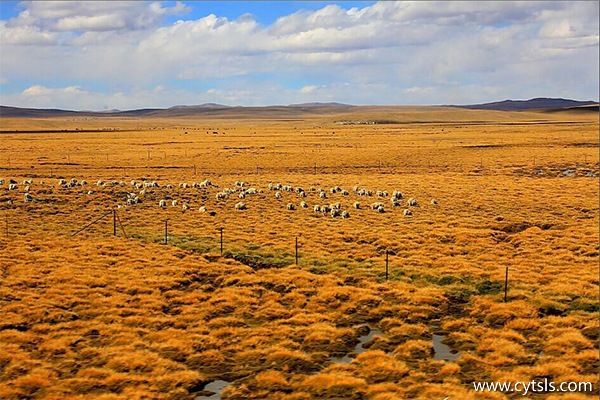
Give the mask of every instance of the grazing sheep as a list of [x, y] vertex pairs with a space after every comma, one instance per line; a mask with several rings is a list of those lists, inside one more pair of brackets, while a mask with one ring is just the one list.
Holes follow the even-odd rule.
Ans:
[[0, 185], [4, 185], [5, 183], [5, 179], [0, 179]]
[[275, 194], [275, 197], [278, 199], [282, 199], [283, 196], [282, 196], [281, 192], [277, 191]]
[[331, 210], [329, 206], [325, 205], [321, 205], [320, 209], [323, 214], [326, 214], [330, 212]]
[[300, 201], [300, 207], [305, 209], [309, 207], [308, 206], [306, 202], [302, 201], [301, 203]]
[[96, 183], [97, 186], [105, 186], [105, 182], [101, 180], [98, 180]]
[[173, 188], [174, 187], [170, 184], [167, 184], [166, 187], [166, 189], [170, 189], [169, 190]]
[[303, 191], [302, 191], [298, 193], [298, 196], [301, 197], [307, 197], [306, 193]]
[[310, 186], [309, 191], [311, 192], [315, 192], [317, 190], [315, 186]]
[[313, 209], [315, 213], [316, 212], [320, 212], [321, 210], [319, 205], [314, 205]]
[[199, 209], [199, 211], [204, 213], [207, 212], [206, 206], [201, 206]]
[[383, 207], [384, 206], [383, 203], [379, 202], [375, 202], [371, 204], [371, 208], [374, 210], [376, 210], [380, 207]]
[[356, 209], [360, 209], [361, 205], [360, 206], [360, 202], [356, 201], [358, 202], [354, 202], [353, 207], [354, 208]]
[[377, 212], [381, 213], [385, 213], [385, 210], [383, 205], [381, 205], [377, 208]]
[[165, 209], [167, 207], [167, 203], [166, 200], [160, 200], [159, 203], [159, 207]]
[[32, 180], [23, 180], [22, 184], [25, 185], [30, 185], [32, 184]]
[[409, 198], [407, 201], [407, 205], [410, 206], [417, 207], [418, 205], [417, 200], [414, 198]]
[[349, 192], [346, 190], [342, 190], [341, 193], [342, 196], [349, 196]]
[[353, 192], [356, 193], [359, 191], [359, 186], [357, 185], [353, 187]]
[[80, 183], [81, 186], [84, 186], [88, 184], [89, 183], [85, 180], [82, 180]]
[[393, 198], [392, 197], [391, 202], [392, 207], [397, 208], [395, 207], [400, 207], [401, 205], [401, 203], [397, 200]]
[[69, 183], [70, 186], [72, 187], [77, 185], [78, 184], [78, 180], [74, 178], [72, 178]]
[[172, 200], [171, 204], [172, 204], [173, 207], [176, 207], [178, 203], [178, 201], [176, 200]]
[[335, 187], [331, 187], [333, 188], [330, 188], [330, 192], [331, 194], [335, 194], [336, 192], [336, 191]]
[[411, 210], [409, 209], [405, 209], [403, 210], [403, 214], [406, 218], [406, 216], [412, 216], [413, 214]]
[[349, 218], [350, 216], [349, 212], [345, 210], [343, 212], [342, 210], [341, 217], [344, 218]]
[[292, 203], [288, 203], [286, 207], [289, 210], [295, 210], [296, 208], [294, 204]]
[[91, 195], [95, 193], [91, 190], [90, 189], [87, 193], [87, 195]]
[[245, 194], [252, 195], [256, 195], [258, 193], [256, 188], [252, 187], [250, 188], [248, 188], [245, 192]]
[[437, 199], [433, 199], [429, 202], [433, 205], [438, 205], [438, 203]]
[[246, 196], [244, 192], [242, 192], [238, 195], [239, 199], [245, 199]]
[[9, 184], [15, 184], [15, 185], [19, 183], [14, 179], [10, 178], [12, 179], [9, 179]]
[[31, 194], [27, 193], [25, 193], [24, 196], [24, 202], [32, 202], [33, 200], [33, 198]]
[[223, 192], [218, 192], [215, 197], [216, 197], [217, 200], [220, 200], [225, 199], [229, 196], [225, 193]]
[[182, 206], [182, 211], [184, 212], [188, 210], [189, 208], [190, 210], [190, 206], [186, 203], [183, 203]]
[[331, 217], [336, 218], [334, 217], [340, 216], [340, 210], [338, 209], [331, 209], [330, 212]]
[[29, 192], [30, 188], [30, 186], [28, 185], [24, 187], [24, 191], [27, 192]]
[[67, 185], [67, 181], [64, 179], [59, 179], [58, 181], [58, 185], [61, 186], [65, 186]]
[[327, 197], [326, 193], [323, 191], [319, 193], [319, 197], [322, 199], [326, 199]]
[[235, 204], [235, 209], [238, 210], [246, 210], [247, 208], [246, 204], [243, 202], [239, 202]]
[[18, 186], [15, 184], [9, 184], [8, 189], [9, 190], [14, 190], [18, 189]]
[[341, 208], [341, 203], [337, 202], [337, 203], [330, 204], [330, 208], [333, 209], [335, 209], [340, 210]]
[[127, 199], [127, 205], [131, 206], [136, 204], [140, 201], [139, 200], [138, 198], [134, 196]]

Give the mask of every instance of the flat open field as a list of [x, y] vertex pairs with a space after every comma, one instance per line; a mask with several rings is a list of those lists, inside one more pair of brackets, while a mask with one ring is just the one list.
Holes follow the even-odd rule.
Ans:
[[[2, 118], [0, 138], [0, 308], [0, 399], [210, 399], [221, 383], [223, 399], [499, 399], [524, 397], [516, 391], [476, 393], [471, 382], [511, 381], [594, 382], [594, 392], [535, 394], [533, 398], [598, 398], [599, 260], [598, 114], [473, 111], [448, 108], [372, 108], [343, 113], [219, 116], [164, 118]], [[314, 210], [314, 206], [337, 208], [349, 218]], [[391, 204], [394, 190], [402, 194], [396, 207]], [[504, 303], [506, 268], [509, 289]], [[371, 206], [383, 202], [382, 213]], [[247, 209], [234, 209], [242, 201]]]

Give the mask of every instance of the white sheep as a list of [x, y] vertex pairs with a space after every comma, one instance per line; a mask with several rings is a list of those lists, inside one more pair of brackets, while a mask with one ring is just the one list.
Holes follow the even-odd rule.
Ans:
[[385, 210], [383, 205], [381, 205], [377, 208], [377, 212], [381, 213], [385, 213]]
[[242, 192], [238, 195], [239, 199], [245, 199], [246, 196], [244, 192]]
[[395, 207], [400, 207], [401, 205], [401, 203], [397, 200], [393, 198], [392, 197], [391, 202], [392, 207], [397, 208]]
[[313, 209], [315, 213], [316, 212], [320, 212], [321, 210], [319, 205], [314, 205]]
[[345, 210], [343, 212], [342, 210], [341, 217], [344, 218], [349, 218], [350, 216], [349, 212]]
[[309, 207], [308, 206], [306, 202], [302, 201], [301, 203], [300, 201], [300, 207], [305, 209]]
[[246, 204], [243, 202], [239, 202], [235, 204], [235, 209], [238, 210], [246, 210], [247, 208]]
[[407, 205], [410, 206], [417, 207], [418, 205], [417, 200], [414, 198], [409, 198], [407, 201]]
[[184, 212], [188, 210], [189, 208], [190, 210], [190, 206], [186, 203], [183, 203], [182, 206], [182, 211]]
[[406, 218], [406, 216], [412, 216], [413, 214], [411, 210], [409, 209], [405, 209], [403, 210], [403, 214]]
[[176, 200], [172, 200], [171, 205], [172, 203], [172, 207], [176, 207], [178, 205], [178, 201]]
[[433, 205], [437, 205], [439, 204], [437, 199], [433, 199], [429, 202]]
[[334, 217], [340, 216], [340, 210], [336, 209], [331, 209], [330, 212], [331, 217], [336, 218]]
[[165, 209], [167, 207], [167, 203], [165, 199], [159, 201], [159, 207], [163, 209]]
[[296, 208], [294, 204], [292, 203], [288, 203], [286, 207], [289, 210], [295, 210]]
[[28, 185], [24, 187], [24, 191], [27, 192], [31, 191], [30, 190], [30, 186]]
[[96, 183], [97, 186], [105, 186], [105, 182], [102, 180], [98, 180]]
[[349, 196], [349, 192], [346, 190], [342, 190], [341, 193], [342, 196]]
[[319, 193], [319, 197], [322, 199], [326, 199], [327, 197], [326, 193], [323, 191]]
[[32, 184], [32, 180], [28, 180], [27, 179], [23, 180], [22, 184], [25, 185], [30, 185]]
[[376, 210], [380, 207], [383, 207], [384, 206], [383, 203], [379, 202], [375, 202], [371, 204], [371, 209]]
[[282, 196], [281, 192], [277, 191], [275, 194], [275, 197], [278, 199], [282, 199], [283, 196]]
[[199, 209], [199, 211], [205, 213], [203, 212], [207, 212], [207, 210], [206, 206], [201, 206]]
[[355, 203], [354, 201], [353, 208], [358, 209], [362, 208], [361, 207], [360, 202], [356, 201]]
[[8, 186], [8, 190], [17, 190], [18, 188], [19, 187], [15, 184], [9, 184]]
[[24, 202], [32, 202], [33, 200], [33, 198], [31, 194], [29, 193], [25, 193], [24, 196]]

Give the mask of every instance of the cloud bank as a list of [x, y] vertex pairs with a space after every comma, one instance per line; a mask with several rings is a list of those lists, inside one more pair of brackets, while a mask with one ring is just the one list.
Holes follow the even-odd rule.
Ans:
[[315, 11], [302, 11], [282, 16], [269, 26], [261, 25], [249, 13], [231, 21], [216, 14], [184, 19], [197, 3], [121, 2], [70, 2], [23, 2], [21, 12], [13, 18], [0, 22], [0, 91], [2, 104], [35, 107], [60, 107], [78, 109], [157, 107], [208, 102], [245, 105], [285, 104], [312, 101], [337, 101], [355, 104], [462, 104], [510, 98], [528, 98], [542, 96], [598, 100], [599, 81], [599, 2], [556, 1], [480, 2], [380, 2], [361, 9], [332, 4]]

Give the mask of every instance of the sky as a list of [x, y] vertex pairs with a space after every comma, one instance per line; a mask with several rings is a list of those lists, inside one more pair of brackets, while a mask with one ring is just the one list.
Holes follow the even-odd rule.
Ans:
[[310, 102], [336, 102], [359, 105], [417, 105], [472, 104], [508, 99], [521, 100], [537, 97], [555, 97], [599, 101], [599, 1], [297, 1], [293, 2], [263, 1], [25, 1], [21, 2], [1, 1], [0, 6], [0, 104], [9, 106], [87, 110], [154, 108], [211, 103], [247, 106], [283, 105]]

